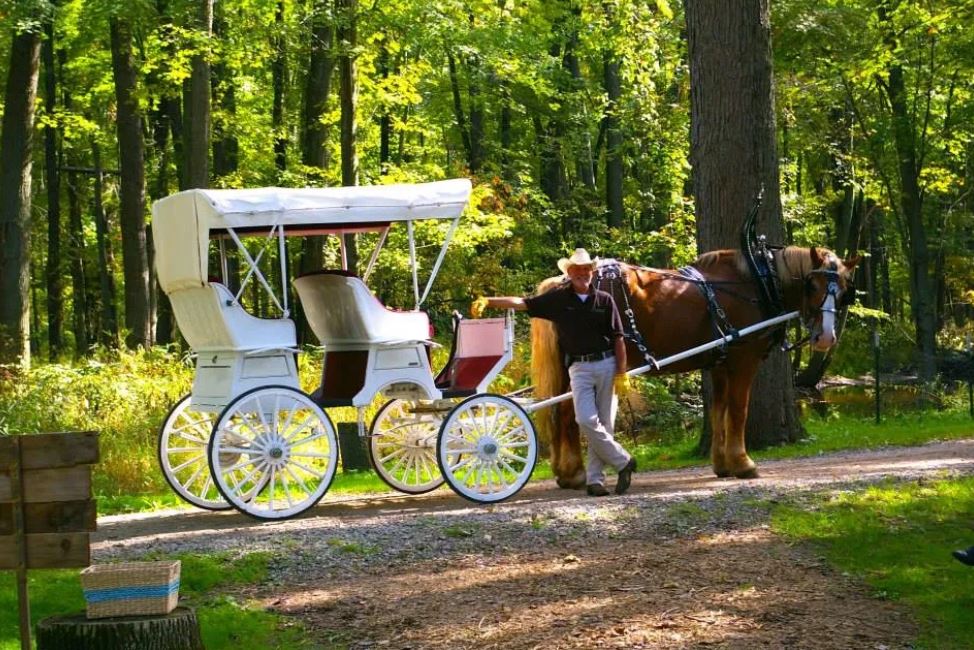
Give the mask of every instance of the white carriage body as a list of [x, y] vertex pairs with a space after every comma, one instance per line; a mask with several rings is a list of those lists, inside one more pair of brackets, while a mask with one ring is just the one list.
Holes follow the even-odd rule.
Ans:
[[[219, 190], [199, 189], [184, 191], [156, 202], [153, 206], [153, 233], [159, 284], [170, 299], [181, 332], [198, 356], [191, 403], [195, 410], [219, 411], [237, 396], [253, 388], [272, 384], [299, 388], [295, 359], [296, 334], [287, 303], [287, 291], [282, 288], [279, 300], [258, 267], [239, 240], [243, 235], [261, 232], [270, 240], [276, 236], [282, 251], [284, 236], [380, 230], [399, 220], [411, 227], [414, 219], [444, 218], [456, 222], [468, 202], [471, 186], [466, 178], [422, 184], [329, 188], [270, 188]], [[235, 295], [223, 284], [211, 281], [208, 263], [210, 239], [214, 236], [230, 238], [238, 245], [250, 267], [244, 281], [260, 282], [283, 314], [277, 319], [261, 319], [248, 314], [239, 303], [240, 291]], [[400, 320], [372, 319], [382, 307], [360, 280], [352, 291], [359, 294], [345, 313], [361, 308], [367, 310], [358, 315], [356, 340], [389, 339], [389, 331], [407, 332], [398, 338], [419, 341], [428, 339], [428, 320], [424, 312], [388, 312]], [[421, 345], [391, 347], [381, 340], [387, 349], [377, 356], [376, 366], [400, 364], [399, 370], [420, 374], [405, 358], [415, 351], [427, 379], [418, 385], [436, 396], [426, 356], [417, 354]], [[287, 278], [282, 255], [281, 278]], [[305, 309], [316, 309], [314, 302], [306, 302]], [[412, 375], [407, 372], [403, 378], [412, 381]], [[420, 299], [415, 276], [417, 304]]]

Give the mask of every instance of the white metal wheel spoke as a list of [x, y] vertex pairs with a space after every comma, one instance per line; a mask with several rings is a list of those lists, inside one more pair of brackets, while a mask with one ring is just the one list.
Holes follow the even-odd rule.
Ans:
[[[399, 457], [396, 461], [392, 468], [389, 470], [389, 474], [395, 476], [400, 476], [399, 472], [405, 463], [408, 463], [409, 459], [408, 455], [404, 455]], [[402, 450], [404, 454], [406, 450]]]
[[514, 413], [508, 410], [503, 410], [500, 414], [496, 416], [493, 424], [492, 431], [495, 432], [502, 431], [506, 425], [509, 420], [514, 416]]
[[291, 463], [296, 466], [315, 477], [321, 480], [325, 475], [324, 473], [320, 473], [312, 469], [301, 463], [292, 460]]
[[198, 443], [204, 446], [207, 442], [207, 438], [203, 437], [198, 437], [184, 430], [175, 429], [170, 433], [170, 437], [174, 436], [174, 435], [185, 440]]
[[270, 431], [270, 426], [265, 417], [264, 411], [260, 399], [260, 394], [258, 393], [254, 395], [254, 401], [257, 407], [256, 412], [258, 414], [259, 420], [262, 426], [264, 431]]
[[184, 486], [188, 487], [194, 483], [198, 478], [203, 471], [203, 470], [207, 468], [205, 464], [201, 464], [186, 481], [181, 482]]
[[233, 472], [240, 470], [247, 466], [256, 465], [255, 460], [250, 458], [246, 458], [231, 466], [227, 468], [222, 468], [222, 472], [226, 473]]
[[263, 448], [255, 445], [255, 446], [250, 448], [234, 447], [221, 447], [219, 453], [244, 454], [252, 454], [262, 452]]
[[475, 457], [469, 457], [456, 464], [452, 465], [448, 468], [452, 474], [458, 470], [468, 466], [475, 460]]
[[210, 490], [213, 485], [212, 478], [208, 473], [202, 489], [199, 494], [201, 497], [205, 497], [205, 495], [209, 493]]
[[505, 448], [499, 449], [499, 454], [504, 457], [520, 462], [526, 462], [526, 457], [517, 455], [510, 452]]
[[525, 440], [518, 442], [510, 442], [501, 444], [500, 447], [503, 449], [522, 448], [531, 446], [530, 441]]
[[516, 477], [520, 473], [512, 467], [507, 461], [502, 458], [497, 458], [497, 462], [505, 468], [508, 472]]
[[166, 450], [168, 454], [183, 453], [200, 452], [202, 446], [195, 446], [193, 447], [170, 447]]
[[331, 455], [327, 453], [311, 452], [291, 452], [290, 455], [292, 457], [300, 457], [319, 458], [328, 459]]
[[500, 434], [496, 435], [498, 442], [505, 442], [525, 432], [523, 424], [522, 424], [510, 430]]
[[476, 448], [466, 448], [460, 449], [448, 448], [449, 452], [452, 454], [470, 454], [475, 453], [479, 450]]
[[279, 476], [281, 485], [285, 495], [286, 500], [288, 504], [288, 508], [290, 509], [294, 507], [294, 503], [290, 494], [290, 488], [287, 482], [287, 476], [283, 470]]
[[285, 429], [280, 430], [283, 432], [288, 430], [289, 428], [294, 430], [284, 438], [286, 442], [291, 442], [293, 438], [305, 430], [305, 425], [314, 418], [316, 414], [313, 412], [302, 419], [297, 425], [293, 425], [292, 422], [295, 413], [297, 413], [299, 409], [296, 408], [291, 410]]
[[300, 477], [291, 469], [290, 465], [286, 465], [284, 469], [287, 473], [291, 475], [292, 479], [300, 485], [303, 491], [307, 494], [311, 494], [312, 490], [310, 490], [304, 480]]
[[181, 470], [192, 464], [200, 461], [204, 456], [201, 454], [199, 454], [182, 463], [177, 466], [171, 468], [172, 473], [175, 474]]
[[[312, 442], [327, 435], [326, 430], [320, 429], [315, 433], [299, 440], [291, 442], [291, 437], [286, 440], [290, 443], [292, 448]], [[314, 416], [309, 416], [302, 424], [302, 425], [309, 420]]]
[[236, 441], [251, 444], [253, 443], [257, 436], [255, 435], [248, 437], [236, 429], [229, 426], [226, 426], [220, 429], [220, 433], [224, 434], [225, 437], [232, 437], [236, 439]]
[[397, 456], [405, 453], [407, 451], [401, 447], [396, 447], [392, 452], [387, 455], [380, 458], [379, 462], [383, 464], [387, 461]]
[[243, 411], [238, 411], [238, 414], [241, 420], [241, 427], [247, 428], [253, 435], [255, 437], [266, 430], [259, 423], [255, 424], [250, 414]]
[[272, 511], [275, 510], [274, 504], [275, 502], [274, 486], [276, 474], [276, 468], [272, 465], [270, 468], [270, 479], [268, 484], [268, 488], [266, 491], [269, 498], [268, 509]]
[[254, 467], [253, 469], [246, 473], [237, 485], [239, 487], [244, 484], [248, 481], [251, 481], [254, 485], [258, 485], [261, 482], [253, 480], [253, 476], [258, 472], [262, 472], [263, 468], [267, 466], [267, 463], [252, 463]]

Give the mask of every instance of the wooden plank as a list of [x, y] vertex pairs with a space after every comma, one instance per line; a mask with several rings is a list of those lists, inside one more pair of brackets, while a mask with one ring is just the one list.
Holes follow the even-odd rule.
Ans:
[[[35, 503], [59, 501], [75, 501], [86, 500], [91, 497], [91, 487], [90, 466], [81, 465], [67, 468], [25, 470], [23, 473], [24, 503]], [[14, 493], [12, 489], [10, 473], [0, 474], [0, 502], [12, 501]]]
[[[25, 528], [27, 533], [54, 533], [96, 531], [96, 502], [92, 500], [84, 501], [72, 501], [25, 504], [24, 509]], [[14, 534], [14, 504], [0, 504], [0, 535]]]
[[20, 439], [22, 447], [22, 467], [26, 469], [37, 469], [61, 467], [97, 463], [99, 459], [98, 436], [97, 432], [73, 432], [67, 433], [33, 434], [0, 437], [0, 469], [11, 466], [14, 461], [14, 439]]
[[[73, 568], [86, 567], [90, 565], [89, 533], [43, 533], [26, 535], [28, 569], [57, 568]], [[17, 564], [15, 535], [0, 536], [0, 571], [16, 568]]]

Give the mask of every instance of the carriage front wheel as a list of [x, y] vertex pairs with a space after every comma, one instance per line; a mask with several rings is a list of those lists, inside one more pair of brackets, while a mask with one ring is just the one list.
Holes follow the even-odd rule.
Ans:
[[338, 446], [334, 428], [328, 416], [307, 394], [293, 388], [281, 386], [270, 386], [252, 390], [243, 394], [226, 406], [215, 423], [208, 450], [210, 468], [215, 482], [222, 496], [239, 511], [259, 519], [270, 520], [284, 519], [295, 516], [314, 506], [329, 488], [336, 470], [338, 455]]
[[209, 412], [193, 410], [190, 405], [191, 395], [185, 395], [169, 412], [160, 430], [158, 442], [158, 458], [165, 480], [182, 499], [195, 506], [210, 510], [225, 510], [232, 506], [223, 498], [211, 477], [207, 459], [207, 450], [215, 415]]
[[419, 403], [400, 399], [393, 399], [381, 407], [370, 428], [368, 449], [372, 463], [379, 477], [392, 488], [408, 494], [422, 494], [433, 490], [443, 484], [444, 480], [437, 465], [435, 449], [443, 413], [432, 410], [432, 406], [423, 411]]
[[461, 496], [475, 502], [486, 503], [499, 502], [516, 494], [529, 479], [537, 461], [538, 444], [534, 426], [526, 412], [515, 402], [508, 398], [493, 394], [482, 394], [468, 398], [455, 407], [441, 425], [437, 448], [437, 460], [444, 478], [451, 488]]

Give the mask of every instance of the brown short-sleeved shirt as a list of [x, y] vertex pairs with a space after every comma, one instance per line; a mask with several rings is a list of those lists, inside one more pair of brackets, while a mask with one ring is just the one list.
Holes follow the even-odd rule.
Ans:
[[550, 320], [554, 323], [562, 351], [570, 355], [583, 355], [612, 350], [614, 345], [614, 338], [624, 336], [622, 323], [614, 300], [609, 293], [599, 290], [591, 291], [588, 299], [582, 301], [575, 292], [572, 286], [568, 284], [542, 294], [524, 299], [529, 316]]

